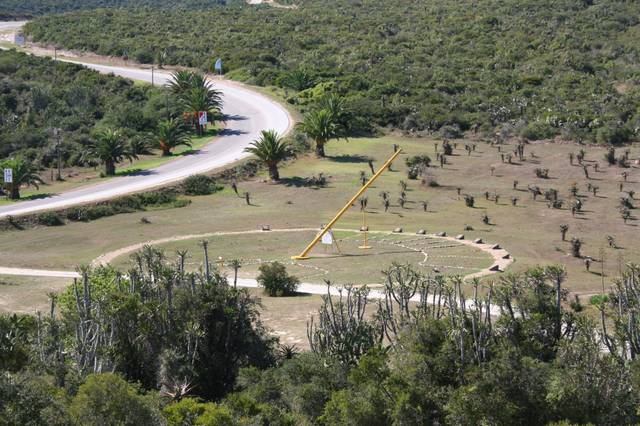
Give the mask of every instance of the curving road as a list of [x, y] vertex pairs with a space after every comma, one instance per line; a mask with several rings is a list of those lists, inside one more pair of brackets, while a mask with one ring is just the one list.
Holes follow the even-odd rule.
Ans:
[[[224, 104], [223, 112], [228, 118], [226, 127], [218, 137], [194, 154], [176, 159], [154, 169], [148, 170], [135, 175], [111, 178], [107, 181], [85, 186], [43, 199], [21, 202], [12, 205], [0, 206], [0, 217], [11, 215], [16, 216], [45, 210], [65, 208], [74, 205], [99, 201], [172, 183], [194, 174], [202, 173], [228, 165], [247, 156], [244, 150], [251, 142], [257, 138], [261, 130], [272, 129], [283, 135], [289, 130], [294, 121], [284, 107], [264, 96], [235, 83], [221, 79], [214, 79], [215, 86], [222, 92]], [[99, 65], [75, 61], [68, 61], [77, 63], [106, 74], [110, 73], [132, 79], [151, 82], [151, 70], [141, 68]], [[154, 80], [156, 84], [164, 84], [171, 78], [169, 73], [155, 71]]]

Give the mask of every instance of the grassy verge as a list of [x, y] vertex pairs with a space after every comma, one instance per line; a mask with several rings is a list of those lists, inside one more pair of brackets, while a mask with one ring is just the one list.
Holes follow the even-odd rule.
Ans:
[[[640, 261], [640, 244], [635, 237], [637, 221], [623, 222], [618, 212], [620, 174], [622, 169], [604, 164], [604, 148], [587, 148], [587, 162], [600, 162], [599, 172], [592, 171], [592, 179], [586, 181], [582, 167], [569, 165], [568, 154], [579, 149], [572, 145], [528, 145], [524, 162], [502, 163], [497, 148], [478, 142], [476, 151], [468, 156], [461, 140], [445, 168], [430, 167], [423, 179], [436, 181], [440, 186], [432, 187], [419, 180], [408, 180], [404, 161], [408, 155], [429, 155], [435, 160], [434, 141], [427, 139], [409, 139], [390, 136], [371, 139], [351, 139], [347, 142], [331, 142], [327, 148], [328, 158], [320, 160], [310, 155], [287, 164], [281, 170], [282, 182], [278, 184], [263, 183], [264, 175], [240, 184], [240, 193], [249, 192], [253, 204], [249, 206], [228, 188], [213, 195], [193, 198], [192, 204], [184, 208], [114, 216], [89, 223], [74, 223], [61, 228], [31, 229], [0, 234], [0, 252], [6, 265], [59, 269], [72, 268], [79, 263], [86, 263], [103, 253], [136, 243], [171, 236], [211, 232], [256, 229], [268, 224], [273, 228], [316, 227], [330, 219], [359, 187], [360, 170], [370, 175], [366, 159], [371, 158], [377, 168], [390, 155], [394, 143], [401, 145], [406, 153], [394, 164], [392, 172], [385, 173], [368, 193], [368, 223], [372, 230], [390, 230], [401, 225], [410, 234], [422, 227], [430, 232], [446, 231], [450, 236], [463, 233], [468, 237], [498, 243], [514, 255], [516, 261], [511, 268], [515, 272], [537, 264], [564, 263], [568, 271], [567, 288], [582, 294], [598, 291], [602, 286], [601, 263], [593, 261], [590, 273], [585, 270], [584, 258], [572, 258], [569, 241], [561, 241], [559, 227], [565, 223], [569, 225], [568, 240], [576, 236], [583, 241], [582, 255], [598, 258], [601, 248], [605, 254], [604, 273], [605, 286], [610, 285], [622, 261]], [[549, 209], [541, 196], [533, 200], [526, 185], [537, 185], [544, 189], [555, 188], [566, 203], [562, 209]], [[578, 184], [585, 211], [573, 217], [567, 206], [572, 199], [569, 190], [574, 181]], [[363, 218], [357, 207], [350, 210], [338, 224], [340, 228], [358, 229]], [[353, 261], [351, 267], [361, 275], [361, 282], [379, 274], [382, 264], [368, 270], [359, 267], [359, 261]], [[307, 178], [322, 173], [329, 179], [325, 188], [311, 186]], [[631, 166], [626, 189], [640, 188], [637, 169]], [[398, 205], [401, 179], [408, 183], [405, 209]], [[391, 208], [385, 213], [379, 194], [382, 190], [390, 193]], [[307, 238], [292, 237], [291, 246], [299, 251], [308, 243]], [[534, 170], [541, 167], [550, 169], [550, 179], [536, 179]], [[475, 196], [475, 208], [465, 207], [463, 194]], [[599, 185], [598, 197], [586, 192], [586, 184]], [[608, 234], [616, 238], [618, 249], [610, 248], [605, 240]], [[638, 147], [631, 147], [630, 158], [636, 158], [640, 153]], [[226, 248], [222, 247], [212, 255], [227, 257]], [[484, 224], [481, 219], [483, 214], [490, 216], [490, 224]], [[428, 212], [423, 211], [421, 201], [428, 201]], [[518, 197], [517, 206], [511, 206], [511, 197]], [[142, 225], [140, 220], [144, 215], [151, 223]], [[510, 152], [514, 146], [503, 146], [503, 152]], [[518, 180], [517, 188], [513, 190], [513, 180]], [[500, 197], [497, 203], [493, 200], [496, 192]], [[489, 192], [490, 199], [485, 199], [484, 192]]]

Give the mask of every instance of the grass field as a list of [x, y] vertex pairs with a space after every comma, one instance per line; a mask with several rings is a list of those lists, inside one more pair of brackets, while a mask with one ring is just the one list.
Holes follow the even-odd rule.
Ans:
[[6, 276], [0, 275], [0, 313], [9, 312], [14, 312], [32, 314], [37, 311], [46, 312], [50, 309], [49, 293], [62, 291], [71, 281], [67, 278], [31, 277], [24, 277]]
[[[373, 285], [383, 284], [382, 269], [394, 262], [411, 263], [426, 273], [431, 273], [435, 269], [444, 274], [467, 275], [488, 267], [493, 263], [492, 257], [478, 249], [442, 239], [412, 235], [373, 234], [368, 237], [369, 250], [358, 249], [363, 243], [363, 235], [355, 232], [339, 231], [335, 233], [337, 248], [318, 245], [312, 252], [312, 258], [305, 261], [293, 261], [289, 258], [316, 235], [316, 231], [271, 232], [237, 235], [226, 235], [207, 237], [209, 252], [216, 254], [213, 260], [222, 266], [232, 259], [239, 259], [243, 262], [238, 276], [252, 278], [257, 275], [259, 266], [264, 263], [277, 261], [285, 264], [290, 272], [296, 275], [302, 282], [321, 283], [325, 280], [340, 284], [351, 283]], [[157, 244], [170, 257], [176, 257], [177, 250], [187, 250], [189, 254], [186, 264], [187, 270], [197, 270], [204, 264], [204, 255], [200, 244], [201, 238]], [[128, 256], [123, 255], [110, 263], [124, 270], [132, 265]], [[225, 267], [225, 272], [230, 276], [232, 271]]]
[[[622, 169], [604, 164], [604, 148], [586, 147], [586, 164], [600, 163], [599, 172], [590, 169], [591, 179], [586, 181], [582, 167], [569, 165], [568, 155], [580, 148], [570, 144], [533, 144], [526, 147], [525, 162], [502, 163], [497, 148], [478, 141], [476, 150], [468, 157], [461, 140], [445, 168], [430, 167], [428, 179], [436, 180], [440, 186], [435, 188], [425, 185], [419, 180], [407, 180], [404, 158], [408, 155], [427, 154], [435, 160], [434, 140], [389, 137], [332, 142], [327, 147], [328, 158], [319, 160], [310, 154], [282, 167], [282, 184], [265, 183], [262, 176], [252, 181], [240, 183], [240, 191], [251, 193], [252, 205], [248, 206], [228, 188], [214, 195], [193, 198], [193, 203], [185, 208], [121, 215], [87, 223], [75, 223], [62, 227], [11, 231], [0, 235], [0, 252], [5, 266], [57, 269], [70, 269], [80, 263], [88, 263], [101, 254], [132, 244], [166, 237], [221, 231], [246, 231], [269, 225], [273, 228], [307, 228], [326, 223], [358, 188], [360, 170], [370, 175], [366, 159], [372, 158], [377, 168], [392, 152], [392, 143], [401, 145], [405, 153], [368, 193], [368, 222], [372, 230], [390, 231], [401, 225], [407, 234], [423, 228], [430, 232], [446, 231], [450, 235], [463, 233], [468, 237], [498, 243], [513, 254], [516, 260], [510, 270], [518, 271], [537, 264], [562, 263], [568, 267], [567, 287], [577, 293], [594, 292], [601, 288], [600, 263], [594, 261], [589, 272], [585, 271], [584, 260], [570, 256], [570, 242], [561, 242], [559, 226], [564, 223], [569, 224], [568, 240], [576, 236], [584, 241], [583, 255], [599, 258], [601, 248], [605, 255], [605, 284], [610, 283], [622, 261], [639, 261], [636, 221], [623, 222], [618, 212], [620, 174]], [[566, 201], [563, 209], [549, 209], [541, 196], [535, 202], [526, 189], [529, 184], [546, 189], [555, 187]], [[567, 207], [570, 199], [569, 189], [574, 182], [578, 184], [580, 196], [584, 204], [583, 213], [573, 217]], [[359, 208], [353, 207], [336, 226], [357, 230], [362, 220]], [[365, 283], [387, 265], [377, 265], [370, 270], [360, 267], [361, 262], [353, 262], [353, 268]], [[309, 187], [306, 178], [323, 172], [330, 182], [326, 188]], [[399, 180], [408, 182], [407, 203], [404, 209], [395, 203], [400, 191]], [[637, 168], [624, 169], [629, 173], [625, 189], [638, 188]], [[475, 208], [466, 208], [462, 196], [457, 195], [457, 187], [461, 187], [461, 194], [473, 194], [476, 200]], [[392, 204], [385, 214], [378, 192], [390, 191]], [[307, 238], [291, 240], [291, 247], [299, 251], [307, 244]], [[549, 179], [536, 178], [534, 168], [549, 168]], [[587, 182], [599, 186], [598, 197], [586, 193]], [[606, 235], [614, 236], [620, 249], [608, 248]], [[224, 244], [211, 255], [227, 257]], [[484, 212], [491, 218], [489, 226], [482, 223], [481, 216]], [[632, 146], [630, 158], [637, 158], [639, 150]], [[428, 201], [428, 211], [424, 212], [420, 204], [422, 200]], [[512, 195], [519, 198], [516, 208], [510, 204]], [[502, 146], [502, 152], [509, 152], [513, 146]], [[493, 199], [494, 192], [501, 195], [497, 204]], [[145, 217], [152, 223], [140, 224], [141, 217]], [[271, 248], [267, 245], [263, 248], [265, 258]], [[492, 200], [485, 200], [485, 191], [490, 192]], [[519, 180], [517, 189], [513, 189], [513, 180]], [[238, 246], [233, 248], [239, 254], [244, 247]], [[465, 231], [467, 224], [474, 229]], [[254, 243], [248, 238], [247, 247]]]

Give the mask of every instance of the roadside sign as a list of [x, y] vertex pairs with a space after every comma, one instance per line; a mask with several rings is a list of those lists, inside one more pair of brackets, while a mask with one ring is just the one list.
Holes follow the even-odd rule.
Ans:
[[16, 33], [14, 37], [14, 43], [19, 46], [23, 46], [26, 44], [26, 40], [24, 34], [20, 33]]
[[215, 63], [214, 68], [215, 71], [221, 72], [222, 70], [222, 59], [220, 58], [218, 58]]
[[5, 168], [4, 171], [4, 182], [7, 183], [12, 183], [13, 181], [13, 170], [10, 168]]
[[206, 111], [202, 111], [198, 113], [198, 120], [199, 124], [203, 126], [207, 124], [207, 113]]
[[334, 237], [333, 239], [333, 234], [331, 230], [328, 231], [328, 232], [323, 235], [321, 240], [322, 244], [327, 245], [333, 245]]

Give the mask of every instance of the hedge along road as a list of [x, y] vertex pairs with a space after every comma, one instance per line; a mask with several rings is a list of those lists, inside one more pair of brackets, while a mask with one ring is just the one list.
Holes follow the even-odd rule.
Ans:
[[[259, 137], [260, 131], [272, 129], [281, 134], [288, 133], [294, 121], [285, 108], [274, 101], [237, 83], [217, 78], [213, 81], [216, 89], [222, 91], [223, 101], [223, 112], [227, 118], [226, 127], [213, 140], [194, 154], [175, 159], [156, 168], [144, 171], [134, 175], [116, 177], [104, 182], [85, 186], [46, 198], [21, 202], [0, 207], [0, 217], [23, 215], [40, 211], [65, 208], [75, 205], [99, 201], [152, 188], [158, 187], [181, 180], [191, 175], [202, 173], [226, 166], [248, 156], [243, 150]], [[112, 74], [140, 81], [151, 82], [152, 76], [151, 70], [141, 68], [101, 65], [82, 62], [76, 59], [67, 61], [80, 64], [105, 74]], [[171, 77], [171, 73], [155, 71], [153, 80], [158, 84], [166, 84]]]

